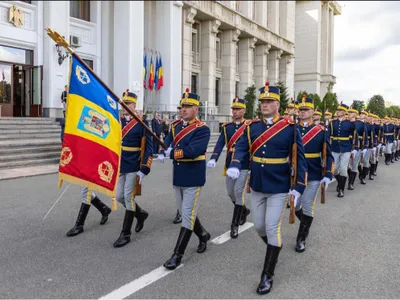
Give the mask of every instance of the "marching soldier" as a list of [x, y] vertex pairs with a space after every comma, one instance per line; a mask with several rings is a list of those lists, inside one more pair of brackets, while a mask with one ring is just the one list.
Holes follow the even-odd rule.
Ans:
[[385, 141], [386, 146], [385, 149], [385, 164], [388, 165], [391, 163], [394, 163], [393, 158], [393, 145], [394, 141], [395, 129], [393, 122], [389, 116], [386, 116], [385, 119], [384, 131]]
[[[121, 121], [122, 129], [122, 145], [120, 169], [120, 173], [117, 185], [116, 200], [122, 204], [126, 209], [121, 233], [119, 237], [114, 243], [114, 247], [118, 248], [124, 246], [130, 242], [131, 230], [134, 218], [136, 216], [137, 222], [135, 232], [141, 231], [144, 225], [144, 221], [148, 218], [148, 213], [144, 210], [140, 208], [135, 200], [135, 196], [137, 195], [144, 177], [150, 173], [152, 162], [153, 146], [151, 137], [138, 122], [134, 119], [123, 109], [123, 117]], [[136, 109], [137, 95], [127, 90], [123, 95], [122, 99], [127, 106], [133, 111]]]
[[367, 150], [368, 144], [367, 134], [366, 130], [365, 119], [368, 114], [367, 112], [363, 110], [360, 112], [360, 116], [357, 117], [358, 111], [352, 108], [349, 111], [349, 117], [350, 121], [354, 122], [355, 127], [356, 129], [356, 133], [353, 137], [354, 141], [354, 149], [352, 152], [352, 163], [349, 164], [348, 175], [348, 190], [354, 190], [354, 186], [355, 180], [357, 176], [357, 171], [360, 161]]
[[[304, 150], [299, 131], [295, 126], [295, 122], [289, 118], [281, 118], [278, 113], [280, 104], [280, 96], [279, 87], [270, 86], [268, 82], [260, 90], [259, 100], [261, 104], [261, 111], [263, 115], [263, 120], [254, 121], [246, 127], [246, 131], [236, 144], [234, 156], [226, 175], [234, 179], [239, 178], [243, 162], [250, 154], [251, 160], [250, 168], [251, 172], [250, 179], [250, 186], [252, 190], [252, 210], [253, 220], [258, 233], [267, 246], [263, 270], [257, 290], [258, 295], [269, 293], [272, 287], [275, 267], [282, 246], [280, 230], [287, 194], [294, 196], [294, 202], [297, 203], [307, 184], [306, 179], [307, 166], [304, 155]], [[297, 170], [293, 170], [297, 175], [297, 180], [291, 190], [290, 181], [290, 166], [289, 159], [293, 143], [297, 143]], [[296, 132], [296, 140], [293, 139]]]
[[354, 122], [350, 122], [345, 116], [349, 107], [345, 104], [341, 103], [336, 112], [337, 116], [337, 120], [333, 120], [330, 124], [330, 128], [332, 143], [332, 154], [334, 158], [335, 164], [335, 177], [338, 183], [338, 197], [344, 197], [344, 189], [346, 184], [347, 178], [347, 168], [349, 164], [350, 157], [353, 146], [352, 139], [353, 134], [355, 134], [355, 127]]
[[98, 209], [102, 216], [100, 223], [100, 225], [104, 225], [108, 220], [108, 216], [111, 212], [111, 209], [98, 198], [94, 192], [88, 194], [88, 188], [82, 187], [81, 191], [82, 201], [80, 210], [75, 224], [73, 228], [72, 228], [67, 232], [66, 236], [70, 237], [78, 235], [84, 231], [84, 224], [91, 205], [91, 204], [97, 209]]
[[[334, 162], [328, 136], [325, 131], [325, 127], [321, 125], [313, 123], [311, 119], [315, 114], [313, 100], [304, 96], [299, 105], [300, 113], [299, 131], [300, 131], [305, 152], [305, 157], [307, 162], [308, 176], [307, 185], [296, 208], [296, 216], [299, 218], [300, 222], [296, 243], [295, 251], [301, 253], [305, 251], [305, 241], [308, 236], [309, 232], [314, 216], [314, 207], [318, 192], [321, 184], [325, 184], [325, 190], [327, 190], [328, 186], [332, 179], [333, 174]], [[326, 172], [323, 172], [322, 163], [326, 161]], [[326, 145], [326, 153], [323, 152], [324, 144]]]
[[[321, 123], [322, 113], [323, 112], [319, 109], [315, 109], [312, 118], [313, 119], [313, 123], [317, 125]], [[301, 109], [301, 106], [300, 107]]]
[[393, 123], [395, 128], [394, 143], [393, 149], [394, 148], [393, 152], [393, 156], [396, 162], [397, 160], [398, 162], [399, 145], [398, 141], [399, 131], [400, 128], [398, 124], [398, 120], [395, 118], [393, 118]]
[[[165, 268], [172, 270], [179, 266], [193, 231], [198, 237], [200, 241], [197, 250], [198, 253], [203, 253], [207, 247], [207, 243], [211, 237], [209, 233], [203, 228], [197, 215], [197, 212], [200, 192], [206, 181], [206, 158], [205, 156], [210, 138], [210, 130], [204, 123], [197, 119], [199, 104], [199, 96], [193, 93], [189, 93], [189, 89], [186, 89], [181, 101], [181, 114], [182, 120], [176, 124], [174, 130], [170, 131], [169, 135], [172, 135], [173, 147], [170, 153], [170, 157], [173, 161], [173, 184], [176, 196], [180, 204], [180, 210], [182, 214], [182, 225], [172, 257], [163, 264]], [[161, 149], [158, 159], [163, 162], [166, 153]]]
[[[251, 123], [250, 119], [247, 121], [243, 118], [245, 113], [246, 107], [245, 100], [238, 97], [236, 97], [231, 105], [233, 122], [223, 124], [223, 128], [213, 152], [210, 160], [207, 165], [209, 167], [214, 168], [225, 145], [227, 146], [227, 151], [223, 176], [226, 176], [226, 170], [229, 166], [234, 156], [235, 144], [243, 133], [247, 125]], [[244, 197], [246, 182], [247, 182], [249, 167], [249, 154], [241, 161], [241, 169], [239, 177], [237, 179], [233, 179], [228, 176], [226, 178], [226, 186], [228, 194], [234, 206], [234, 210], [231, 225], [231, 230], [230, 234], [232, 238], [237, 238], [239, 225], [243, 225], [246, 221], [246, 217], [251, 211], [245, 207], [245, 197]]]
[[371, 123], [372, 123], [371, 130], [371, 137], [373, 140], [372, 148], [370, 158], [370, 160], [369, 179], [372, 180], [374, 179], [373, 176], [376, 176], [376, 171], [378, 160], [378, 153], [381, 146], [379, 142], [378, 136], [380, 131], [380, 127], [378, 121], [378, 116], [374, 114], [372, 114], [372, 118]]
[[326, 121], [330, 121], [332, 118], [332, 111], [330, 109], [326, 109], [325, 113], [324, 114], [324, 120]]

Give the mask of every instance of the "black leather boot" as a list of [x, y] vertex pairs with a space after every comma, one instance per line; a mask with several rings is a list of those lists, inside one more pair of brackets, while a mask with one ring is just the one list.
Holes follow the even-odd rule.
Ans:
[[295, 214], [299, 221], [303, 220], [302, 219], [303, 214], [303, 210], [301, 209], [297, 211], [295, 211]]
[[309, 230], [310, 229], [313, 219], [314, 218], [306, 215], [303, 215], [303, 218], [299, 226], [299, 229], [296, 241], [296, 245], [295, 250], [296, 252], [301, 253], [305, 251], [305, 243], [307, 236], [308, 238]]
[[375, 167], [375, 164], [371, 164], [369, 170], [369, 180], [374, 180], [373, 175], [373, 171]]
[[113, 246], [116, 248], [122, 247], [129, 243], [130, 242], [131, 230], [135, 214], [135, 212], [133, 211], [126, 210], [125, 212], [125, 216], [121, 233], [119, 237], [116, 241]]
[[178, 209], [177, 212], [177, 213], [174, 220], [173, 221], [174, 224], [178, 224], [182, 222], [182, 217]]
[[351, 171], [348, 179], [348, 190], [354, 190], [354, 185], [355, 179], [357, 175], [357, 172], [355, 172]]
[[390, 162], [393, 163], [394, 163], [394, 154], [393, 151], [391, 155], [390, 153]]
[[112, 210], [97, 197], [95, 197], [91, 202], [91, 203], [95, 208], [99, 210], [102, 215], [101, 222], [100, 220], [100, 225], [104, 225], [108, 220], [108, 216], [111, 212]]
[[202, 226], [200, 222], [198, 217], [197, 216], [195, 221], [194, 228], [194, 233], [198, 236], [199, 240], [199, 244], [197, 250], [198, 253], [202, 253], [206, 251], [207, 247], [207, 242], [210, 240], [211, 236]]
[[362, 174], [362, 170], [361, 163], [359, 163], [358, 168], [359, 179], [361, 182]]
[[230, 238], [237, 238], [238, 236], [239, 222], [242, 212], [242, 210], [243, 206], [239, 205], [235, 205], [232, 219], [230, 236], [232, 237]]
[[239, 225], [241, 225], [245, 224], [247, 220], [247, 216], [250, 214], [250, 210], [244, 205], [243, 206], [242, 211], [240, 216]]
[[364, 185], [366, 184], [366, 181], [365, 180], [367, 175], [369, 171], [369, 168], [363, 167], [361, 177], [360, 183]]
[[78, 216], [76, 222], [73, 228], [68, 231], [66, 235], [66, 236], [70, 237], [75, 236], [83, 232], [84, 230], [83, 226], [88, 213], [90, 208], [90, 205], [83, 203], [82, 202]]
[[265, 258], [263, 271], [261, 275], [261, 279], [256, 292], [261, 295], [262, 295], [266, 294], [270, 292], [273, 284], [273, 279], [275, 267], [279, 256], [279, 253], [282, 247], [278, 247], [274, 246], [268, 244]]
[[260, 237], [264, 242], [267, 246], [268, 244], [268, 240], [267, 236], [260, 236]]
[[135, 232], [139, 232], [143, 229], [145, 220], [147, 219], [149, 215], [148, 212], [147, 212], [139, 207], [139, 205], [135, 202], [136, 207], [135, 216], [137, 220], [137, 223], [135, 227]]
[[174, 252], [170, 259], [169, 259], [165, 262], [163, 266], [169, 270], [173, 270], [181, 264], [181, 261], [189, 241], [192, 234], [192, 231], [186, 228], [182, 227], [181, 227], [178, 239], [175, 247]]
[[395, 161], [398, 161], [398, 152], [397, 150], [394, 154]]
[[390, 164], [390, 154], [386, 154], [385, 152], [385, 164], [388, 165]]
[[339, 191], [337, 196], [340, 198], [344, 197], [344, 190], [346, 182], [347, 177], [341, 176], [340, 174], [339, 179]]
[[374, 166], [374, 168], [373, 175], [376, 176], [377, 176], [377, 170], [378, 162], [380, 161], [377, 160]]
[[336, 179], [337, 184], [336, 191], [339, 192], [340, 179], [340, 175], [334, 175]]

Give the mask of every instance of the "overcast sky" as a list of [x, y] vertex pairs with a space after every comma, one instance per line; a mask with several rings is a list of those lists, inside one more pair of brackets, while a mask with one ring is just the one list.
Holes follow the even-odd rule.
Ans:
[[350, 104], [355, 100], [367, 100], [375, 94], [381, 94], [386, 101], [390, 101], [395, 105], [400, 105], [400, 1], [387, 2], [383, 1], [338, 1], [342, 8], [342, 14], [335, 17], [335, 31], [334, 46], [335, 50], [334, 73], [337, 79], [334, 89], [338, 96], [338, 100]]

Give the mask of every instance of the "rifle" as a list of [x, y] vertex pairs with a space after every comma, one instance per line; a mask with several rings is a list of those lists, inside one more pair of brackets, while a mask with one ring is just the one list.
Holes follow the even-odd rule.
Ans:
[[[105, 88], [115, 99], [119, 99], [118, 102], [147, 132], [151, 135], [155, 142], [159, 144], [163, 148], [167, 151], [167, 148], [163, 142], [158, 138], [136, 114], [130, 110], [124, 102], [103, 82], [97, 74], [92, 71], [91, 73]], [[82, 64], [88, 69], [91, 70], [91, 69], [69, 46], [68, 42], [57, 32], [47, 27], [46, 31], [49, 36], [55, 41], [57, 45], [61, 46], [67, 49], [72, 56], [73, 56]]]
[[[326, 142], [327, 136], [327, 132], [329, 125], [329, 120], [325, 120], [325, 125], [326, 127], [324, 133], [324, 139], [322, 155], [323, 159], [322, 163], [323, 171], [322, 173], [323, 177], [326, 173], [327, 161], [327, 147]], [[321, 204], [325, 204], [326, 200], [325, 187], [325, 183], [323, 183], [321, 187]]]
[[[296, 137], [297, 129], [297, 124], [296, 109], [295, 109], [293, 114], [294, 128], [293, 134], [294, 140], [292, 146], [292, 155], [291, 160], [292, 164], [291, 173], [291, 190], [293, 190], [296, 184], [297, 176], [297, 135]], [[290, 225], [295, 223], [295, 217], [294, 196], [290, 194], [290, 208], [289, 221]]]

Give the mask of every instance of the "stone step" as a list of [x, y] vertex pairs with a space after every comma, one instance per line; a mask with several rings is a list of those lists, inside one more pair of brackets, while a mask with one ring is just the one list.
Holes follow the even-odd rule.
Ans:
[[12, 139], [4, 140], [0, 140], [0, 148], [9, 147], [7, 148], [12, 148], [33, 147], [39, 147], [48, 146], [61, 145], [61, 141], [59, 136], [56, 138], [45, 138], [41, 139], [15, 140], [10, 140]]
[[0, 121], [0, 125], [14, 125], [27, 126], [32, 125], [30, 126], [37, 125], [46, 125], [55, 124], [59, 124], [59, 122], [54, 121], [56, 120], [48, 121], [23, 121], [19, 120], [7, 121], [1, 121], [1, 118]]
[[0, 162], [0, 169], [4, 169], [13, 168], [30, 166], [35, 165], [41, 165], [54, 164], [58, 164], [59, 162], [59, 157], [55, 158], [38, 159], [30, 160], [18, 161], [4, 162]]
[[20, 123], [43, 123], [56, 122], [56, 118], [32, 118], [26, 117], [28, 118], [22, 117], [0, 117], [0, 124], [15, 123], [15, 122]]
[[37, 130], [39, 131], [45, 129], [57, 129], [61, 130], [61, 125], [60, 127], [59, 123], [51, 123], [47, 124], [25, 124], [21, 125], [11, 124], [0, 124], [0, 135], [3, 131], [10, 130], [23, 130], [21, 129]]
[[50, 152], [45, 152], [29, 153], [29, 152], [5, 155], [4, 156], [0, 156], [0, 163], [5, 162], [17, 162], [29, 160], [42, 159], [48, 159], [55, 158], [59, 159], [60, 155], [60, 151], [52, 151]]
[[50, 133], [59, 134], [61, 133], [61, 129], [59, 128], [44, 128], [41, 130], [33, 129], [29, 129], [21, 128], [19, 129], [11, 129], [1, 130], [0, 132], [0, 136], [7, 135], [5, 136], [11, 135], [15, 135], [34, 134], [40, 134], [43, 136], [45, 136], [47, 134], [52, 134]]
[[48, 145], [32, 147], [22, 147], [18, 148], [6, 147], [0, 147], [0, 156], [4, 155], [8, 155], [20, 153], [43, 153], [57, 151], [60, 153], [61, 149], [61, 143], [57, 144], [59, 145]]
[[0, 134], [0, 141], [11, 140], [32, 140], [49, 139], [54, 138], [54, 139], [58, 137], [60, 139], [61, 132], [58, 132], [43, 134], [39, 131], [35, 132], [37, 133], [28, 134], [8, 135], [6, 135]]

